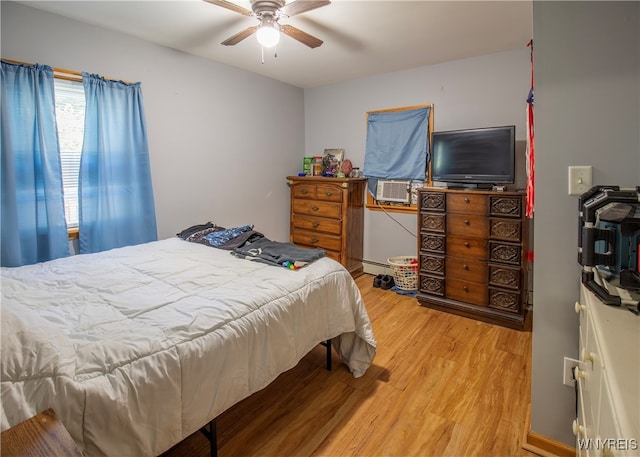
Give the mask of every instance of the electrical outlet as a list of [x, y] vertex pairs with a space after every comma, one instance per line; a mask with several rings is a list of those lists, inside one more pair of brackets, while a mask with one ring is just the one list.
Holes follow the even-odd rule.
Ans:
[[568, 191], [569, 195], [581, 195], [592, 187], [592, 166], [568, 166]]
[[579, 365], [579, 361], [568, 357], [564, 357], [563, 381], [563, 384], [569, 386], [574, 387], [573, 368]]

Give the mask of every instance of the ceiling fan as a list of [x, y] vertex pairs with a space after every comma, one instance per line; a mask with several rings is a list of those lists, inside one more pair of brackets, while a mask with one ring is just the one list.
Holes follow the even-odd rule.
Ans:
[[231, 46], [236, 44], [255, 33], [260, 44], [264, 47], [271, 47], [276, 45], [280, 38], [280, 32], [312, 48], [322, 45], [323, 41], [295, 27], [285, 24], [279, 24], [280, 18], [288, 18], [330, 4], [331, 0], [296, 0], [286, 4], [284, 0], [250, 0], [252, 11], [225, 0], [203, 0], [209, 3], [223, 7], [246, 16], [256, 17], [260, 21], [259, 25], [250, 27], [230, 37], [221, 44]]

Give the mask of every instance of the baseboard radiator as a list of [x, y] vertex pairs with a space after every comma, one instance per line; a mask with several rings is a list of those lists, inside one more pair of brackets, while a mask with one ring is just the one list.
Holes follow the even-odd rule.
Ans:
[[363, 260], [363, 272], [367, 274], [375, 275], [382, 274], [392, 274], [392, 271], [390, 265], [386, 263], [382, 263], [368, 260]]

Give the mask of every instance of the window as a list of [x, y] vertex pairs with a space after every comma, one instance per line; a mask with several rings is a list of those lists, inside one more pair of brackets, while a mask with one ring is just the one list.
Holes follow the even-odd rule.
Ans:
[[[103, 90], [92, 92], [88, 98], [85, 92], [84, 73], [53, 68], [53, 84], [48, 66], [47, 70], [48, 88], [47, 100], [51, 103], [51, 89], [54, 93], [54, 110], [49, 112], [49, 136], [56, 135], [59, 149], [54, 151], [54, 166], [59, 170], [52, 174], [57, 188], [47, 191], [56, 198], [57, 230], [67, 227], [68, 240], [78, 240], [81, 252], [94, 252], [122, 246], [157, 240], [157, 231], [149, 161], [148, 146], [144, 118], [139, 114], [143, 112], [140, 83], [131, 83], [91, 74], [86, 75], [89, 81], [95, 81], [94, 88]], [[79, 197], [81, 164], [87, 160], [89, 168], [104, 155], [108, 155], [111, 161], [105, 166], [96, 166], [98, 173], [87, 174], [88, 185], [98, 190], [81, 202]], [[79, 240], [80, 203], [87, 207], [92, 214], [83, 214], [89, 227], [86, 239]], [[85, 129], [88, 114], [101, 120], [93, 131]], [[6, 63], [29, 66], [33, 64], [14, 61]], [[103, 137], [111, 139], [107, 145], [100, 141]], [[88, 146], [92, 149], [91, 154], [83, 154]], [[133, 230], [123, 222], [137, 226]], [[55, 121], [51, 121], [51, 114], [55, 114]], [[111, 204], [100, 204], [107, 199]], [[55, 127], [57, 131], [51, 132], [51, 127]], [[123, 97], [114, 97], [115, 92]], [[40, 172], [35, 166], [34, 172]], [[74, 241], [72, 247], [78, 247]]]
[[56, 77], [54, 82], [56, 103], [56, 117], [60, 147], [65, 213], [67, 224], [70, 229], [77, 228], [79, 223], [78, 186], [78, 179], [84, 132], [85, 108], [85, 101], [84, 88], [82, 82], [63, 79]]
[[[385, 211], [417, 213], [417, 189], [429, 182], [429, 162], [431, 139], [433, 128], [433, 104], [427, 104], [371, 111], [367, 112], [367, 135], [364, 166], [364, 175], [369, 178], [366, 208], [375, 211]], [[403, 189], [403, 201], [395, 200], [390, 197], [388, 201], [376, 199], [378, 182], [382, 180], [391, 180], [391, 186], [396, 185]], [[401, 183], [393, 183], [398, 179]], [[409, 202], [405, 201], [410, 197]]]

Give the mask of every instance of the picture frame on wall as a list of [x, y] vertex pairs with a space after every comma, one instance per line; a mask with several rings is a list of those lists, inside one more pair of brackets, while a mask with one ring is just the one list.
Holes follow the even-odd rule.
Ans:
[[325, 149], [322, 161], [323, 169], [323, 175], [330, 175], [335, 176], [340, 170], [341, 165], [344, 159], [344, 149]]

